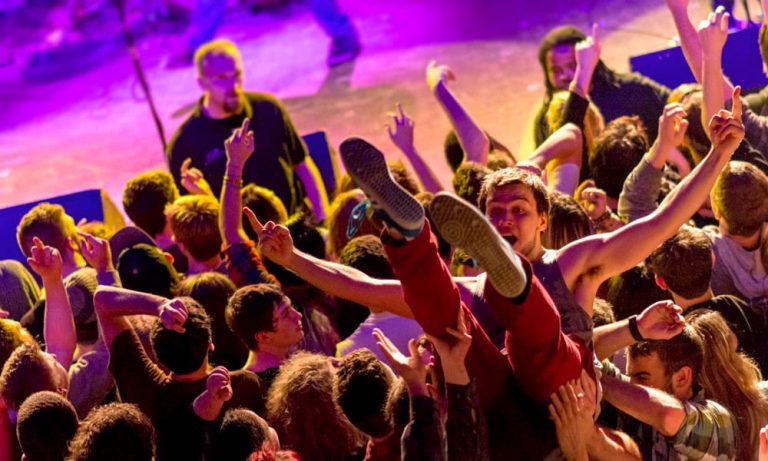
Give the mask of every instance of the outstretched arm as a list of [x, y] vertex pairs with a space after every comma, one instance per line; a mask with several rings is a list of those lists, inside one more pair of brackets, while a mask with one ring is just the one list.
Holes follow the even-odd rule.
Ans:
[[[705, 158], [664, 200], [657, 210], [651, 214], [610, 233], [592, 236], [576, 241], [560, 250], [558, 254], [558, 262], [567, 284], [572, 287], [581, 276], [589, 276], [598, 284], [609, 277], [627, 270], [640, 262], [660, 244], [675, 233], [703, 204], [717, 177], [728, 162], [744, 136], [744, 130], [741, 120], [741, 101], [736, 93], [733, 113], [723, 111], [711, 121], [710, 127], [713, 134], [713, 147]], [[661, 134], [659, 139], [667, 137]]]
[[414, 318], [404, 299], [399, 281], [380, 280], [372, 278], [357, 270], [344, 265], [316, 258], [297, 250], [293, 245], [293, 241], [287, 228], [270, 221], [263, 226], [250, 209], [246, 208], [245, 213], [259, 237], [259, 243], [262, 254], [274, 262], [293, 272], [306, 281], [329, 294], [366, 306], [381, 309], [408, 318]]
[[[680, 333], [685, 326], [685, 321], [682, 315], [682, 309], [670, 300], [655, 303], [647, 308], [634, 319], [637, 325], [639, 333], [644, 339], [663, 340], [669, 339]], [[636, 342], [631, 332], [629, 324], [630, 320], [626, 319], [596, 328], [593, 333], [593, 338], [595, 353], [599, 360], [610, 358], [615, 352]]]
[[33, 240], [34, 244], [31, 250], [31, 256], [27, 260], [31, 268], [41, 277], [46, 295], [46, 307], [44, 317], [44, 337], [46, 345], [46, 351], [56, 356], [57, 361], [63, 366], [65, 370], [69, 370], [76, 347], [76, 331], [70, 303], [62, 278], [62, 260], [58, 249], [45, 245], [37, 236]]
[[401, 104], [397, 103], [398, 114], [392, 114], [394, 130], [388, 123], [387, 128], [389, 136], [392, 141], [401, 151], [409, 161], [415, 172], [419, 178], [425, 190], [432, 193], [436, 193], [444, 190], [437, 176], [417, 151], [414, 144], [414, 129], [415, 123], [403, 110]]
[[648, 387], [633, 384], [614, 378], [606, 377], [602, 380], [604, 395], [604, 399], [623, 412], [655, 428], [662, 434], [669, 437], [676, 434], [685, 420], [686, 414], [683, 404], [676, 398], [660, 390]]
[[444, 65], [438, 65], [434, 60], [428, 64], [426, 71], [427, 84], [448, 117], [457, 134], [458, 139], [465, 153], [465, 161], [470, 161], [482, 164], [487, 164], [490, 145], [490, 140], [486, 134], [472, 118], [455, 96], [448, 88], [447, 82], [456, 78], [448, 67]]

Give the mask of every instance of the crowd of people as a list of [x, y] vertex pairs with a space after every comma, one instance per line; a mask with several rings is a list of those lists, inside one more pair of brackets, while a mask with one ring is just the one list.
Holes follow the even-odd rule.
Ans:
[[[338, 147], [346, 172], [335, 192], [327, 189], [282, 103], [270, 95], [244, 91], [242, 61], [234, 43], [217, 39], [198, 48], [194, 61], [203, 96], [168, 145], [168, 171], [146, 171], [126, 183], [121, 203], [133, 226], [113, 230], [98, 222], [77, 224], [62, 206], [43, 202], [33, 208], [19, 222], [16, 235], [32, 273], [17, 261], [0, 261], [0, 459], [53, 460], [449, 461], [513, 460], [768, 460], [768, 314], [768, 110], [758, 97], [744, 98], [721, 72], [722, 50], [728, 36], [729, 15], [719, 8], [696, 28], [689, 20], [687, 0], [666, 0], [696, 82], [671, 89], [640, 76], [616, 72], [602, 63], [599, 28], [586, 35], [572, 25], [554, 29], [541, 41], [540, 58], [547, 90], [533, 125], [534, 150], [516, 155], [479, 126], [451, 90], [452, 70], [433, 61], [426, 66], [426, 84], [453, 126], [445, 141], [445, 157], [455, 175], [449, 192], [414, 146], [414, 122], [399, 105], [388, 127], [390, 138], [408, 162], [389, 162], [378, 147], [352, 136]], [[761, 28], [759, 48], [768, 63], [768, 22]]]

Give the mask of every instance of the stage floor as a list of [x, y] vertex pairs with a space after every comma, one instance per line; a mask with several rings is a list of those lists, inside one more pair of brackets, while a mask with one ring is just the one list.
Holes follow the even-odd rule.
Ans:
[[[585, 29], [597, 18], [603, 28], [603, 58], [612, 68], [627, 70], [629, 56], [663, 48], [674, 34], [674, 25], [661, 0], [576, 0], [545, 0], [538, 2], [514, 0], [460, 1], [456, 0], [366, 1], [341, 0], [341, 5], [358, 27], [364, 49], [355, 63], [328, 71], [324, 63], [329, 42], [304, 4], [295, 3], [271, 13], [252, 14], [244, 5], [230, 8], [218, 35], [235, 40], [243, 51], [247, 89], [272, 93], [283, 99], [300, 133], [325, 130], [335, 146], [349, 135], [365, 136], [393, 158], [400, 157], [385, 133], [386, 115], [399, 101], [416, 122], [416, 144], [448, 188], [451, 176], [442, 156], [442, 142], [449, 125], [424, 84], [424, 68], [431, 58], [450, 65], [458, 78], [452, 88], [483, 127], [524, 159], [529, 154], [520, 148], [529, 119], [543, 92], [543, 78], [536, 58], [539, 38], [552, 26], [570, 22]], [[29, 83], [20, 77], [27, 57], [37, 49], [41, 32], [21, 35], [23, 26], [12, 29], [18, 47], [14, 64], [0, 68], [0, 207], [95, 187], [104, 188], [119, 205], [125, 181], [143, 170], [166, 167], [162, 150], [148, 107], [142, 97], [126, 48], [118, 46], [103, 50], [98, 65], [79, 75], [48, 83]], [[193, 69], [166, 70], [162, 64], [181, 43], [181, 35], [157, 32], [139, 37], [138, 48], [168, 139], [199, 96]], [[691, 13], [696, 20], [705, 16], [706, 1], [692, 0]]]

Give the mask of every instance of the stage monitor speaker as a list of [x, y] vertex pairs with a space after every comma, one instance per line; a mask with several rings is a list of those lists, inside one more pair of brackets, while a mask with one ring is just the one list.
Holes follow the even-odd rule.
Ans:
[[88, 221], [103, 221], [110, 229], [117, 230], [125, 226], [123, 216], [104, 190], [92, 189], [18, 205], [0, 209], [0, 259], [14, 259], [26, 263], [26, 259], [19, 248], [16, 237], [16, 229], [21, 219], [31, 208], [40, 203], [47, 202], [62, 205], [69, 216], [73, 218], [76, 223], [84, 218]]
[[310, 156], [316, 165], [320, 173], [328, 196], [329, 202], [334, 199], [339, 174], [338, 163], [336, 159], [336, 154], [329, 141], [327, 135], [324, 131], [319, 131], [303, 135], [302, 137], [308, 149]]
[[[763, 87], [768, 85], [768, 80], [763, 71], [763, 62], [759, 51], [758, 38], [760, 27], [752, 26], [745, 29], [730, 33], [723, 52], [723, 64], [724, 72], [734, 84], [741, 85], [745, 92]], [[683, 55], [682, 50], [679, 46], [630, 58], [630, 65], [632, 70], [642, 74], [670, 88], [674, 88], [684, 83], [693, 83], [695, 80]]]

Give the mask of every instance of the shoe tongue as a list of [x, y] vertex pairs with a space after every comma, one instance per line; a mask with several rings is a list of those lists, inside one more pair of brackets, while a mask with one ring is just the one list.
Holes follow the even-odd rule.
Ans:
[[357, 233], [362, 225], [363, 222], [366, 217], [366, 213], [368, 209], [373, 203], [369, 200], [364, 200], [354, 207], [350, 215], [346, 232], [347, 239], [352, 239]]

